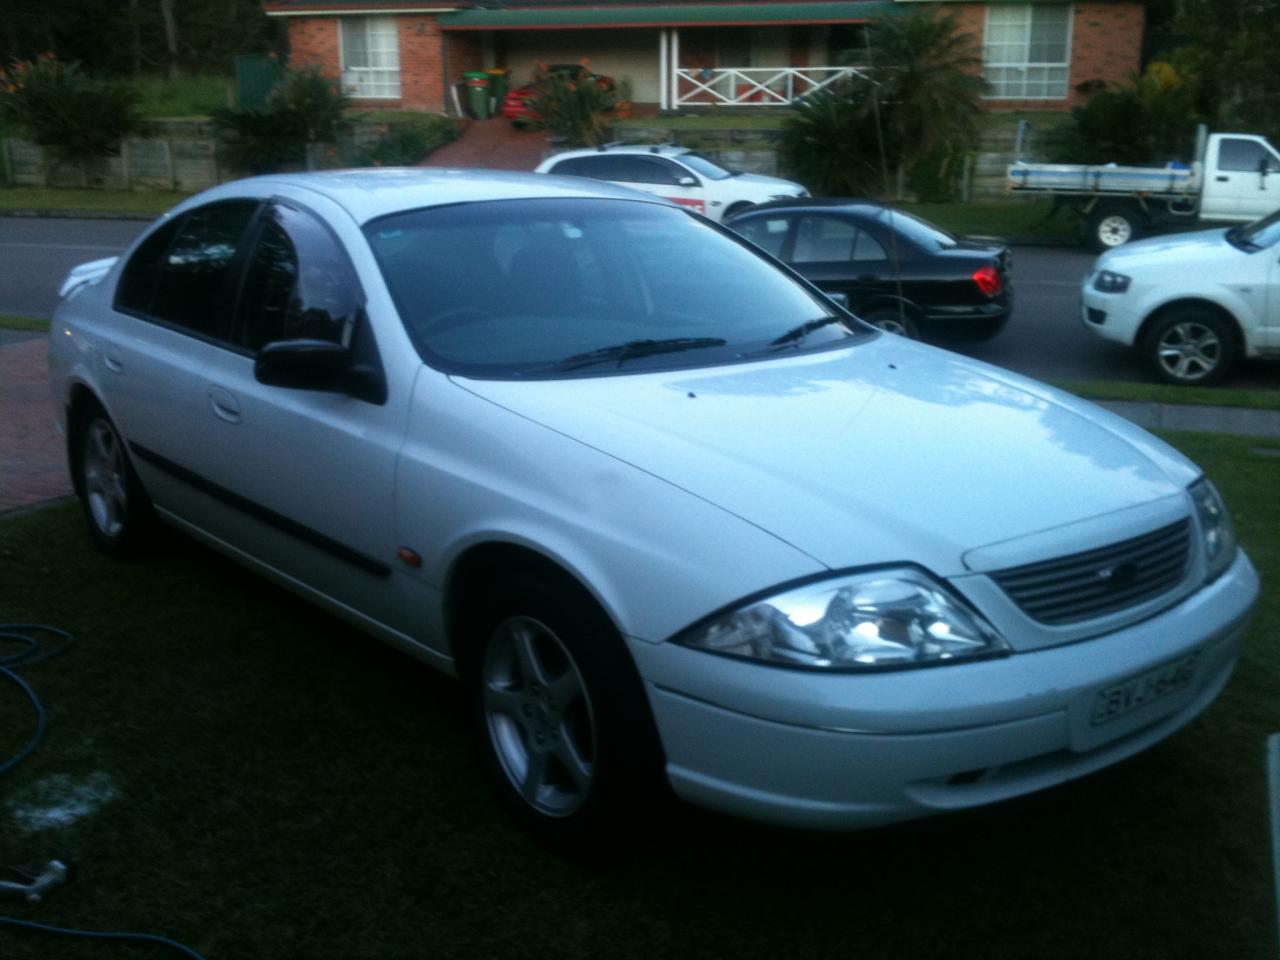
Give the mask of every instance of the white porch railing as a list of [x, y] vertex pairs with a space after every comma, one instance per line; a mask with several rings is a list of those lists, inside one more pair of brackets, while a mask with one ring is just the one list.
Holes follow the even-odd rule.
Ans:
[[724, 69], [705, 68], [697, 70], [677, 69], [674, 73], [674, 106], [713, 104], [731, 106], [786, 106], [810, 93], [827, 87], [843, 78], [855, 76], [870, 79], [866, 72], [856, 67], [781, 67]]

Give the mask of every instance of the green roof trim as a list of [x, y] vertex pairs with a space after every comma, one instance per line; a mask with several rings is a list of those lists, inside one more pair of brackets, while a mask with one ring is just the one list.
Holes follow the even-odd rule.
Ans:
[[853, 0], [849, 2], [801, 2], [673, 4], [574, 8], [541, 8], [471, 9], [440, 15], [439, 24], [442, 30], [575, 29], [635, 27], [746, 26], [808, 24], [859, 23], [901, 13], [901, 7], [892, 0]]

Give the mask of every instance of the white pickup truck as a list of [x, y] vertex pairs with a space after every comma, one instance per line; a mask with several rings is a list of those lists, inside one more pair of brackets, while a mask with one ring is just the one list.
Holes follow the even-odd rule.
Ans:
[[1280, 153], [1262, 136], [1240, 133], [1207, 133], [1202, 127], [1197, 138], [1196, 160], [1190, 165], [1173, 163], [1163, 166], [1080, 165], [1015, 162], [1007, 168], [1007, 189], [1014, 195], [1051, 196], [1056, 203], [1077, 209], [1086, 225], [1086, 240], [1097, 253], [1124, 244], [1162, 226], [1208, 222], [1249, 222], [1280, 208]]

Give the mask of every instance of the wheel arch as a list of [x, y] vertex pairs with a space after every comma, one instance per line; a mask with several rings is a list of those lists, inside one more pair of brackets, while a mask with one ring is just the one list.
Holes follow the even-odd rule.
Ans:
[[1189, 308], [1205, 310], [1227, 321], [1233, 337], [1235, 347], [1239, 356], [1245, 355], [1245, 338], [1241, 324], [1235, 313], [1219, 302], [1201, 297], [1187, 296], [1167, 301], [1150, 311], [1144, 319], [1135, 336], [1133, 343], [1135, 347], [1140, 347], [1146, 340], [1152, 328], [1161, 320], [1170, 313], [1180, 309]]
[[78, 380], [70, 384], [65, 401], [65, 436], [66, 450], [74, 492], [80, 498], [84, 498], [84, 489], [79, 470], [74, 468], [74, 461], [87, 414], [95, 409], [101, 410], [110, 418], [109, 413], [95, 391], [85, 382]]

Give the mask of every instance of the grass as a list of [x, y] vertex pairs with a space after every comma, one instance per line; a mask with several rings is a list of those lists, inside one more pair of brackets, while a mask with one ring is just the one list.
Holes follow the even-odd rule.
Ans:
[[[77, 860], [77, 878], [38, 906], [6, 901], [3, 911], [40, 922], [164, 933], [216, 958], [483, 957], [632, 958], [911, 957], [1269, 958], [1275, 953], [1263, 754], [1265, 737], [1280, 727], [1274, 691], [1280, 684], [1280, 593], [1265, 592], [1237, 675], [1208, 714], [1151, 751], [1085, 780], [993, 808], [858, 834], [809, 834], [770, 829], [684, 809], [665, 815], [644, 843], [613, 861], [590, 864], [558, 860], [514, 831], [487, 792], [461, 729], [456, 685], [184, 540], [148, 560], [113, 562], [92, 551], [76, 508], [68, 505], [0, 520], [0, 607], [6, 620], [56, 623], [80, 641], [67, 655], [25, 671], [51, 712], [45, 746], [0, 782], [0, 864], [39, 864], [58, 854]], [[1280, 460], [1255, 454], [1256, 441], [1184, 434], [1170, 439], [1207, 467], [1232, 505], [1241, 538], [1268, 584], [1280, 581]], [[57, 791], [58, 776], [91, 783], [95, 773], [107, 776], [116, 799], [72, 824], [23, 830], [15, 811]], [[102, 947], [0, 928], [0, 954], [9, 959], [101, 957]], [[18, 691], [0, 679], [0, 757], [11, 755], [33, 729], [30, 712]]]
[[0, 187], [0, 212], [20, 210], [59, 211], [87, 211], [116, 214], [129, 214], [155, 216], [166, 211], [191, 194], [185, 192], [60, 189], [47, 189], [36, 187]]
[[139, 111], [144, 117], [151, 119], [189, 119], [207, 117], [213, 109], [228, 107], [232, 101], [232, 81], [225, 77], [204, 75], [200, 76], [183, 76], [173, 79], [156, 76], [141, 77], [131, 82], [140, 94]]
[[37, 332], [48, 332], [50, 321], [46, 319], [41, 319], [22, 317], [12, 315], [0, 314], [0, 329]]
[[1049, 201], [1012, 199], [976, 201], [969, 203], [905, 203], [897, 206], [957, 234], [1003, 238], [1026, 238], [1055, 239], [1074, 242], [1079, 241], [1080, 225], [1075, 216], [1067, 212], [1053, 213]]
[[1202, 388], [1140, 383], [1085, 381], [1057, 381], [1054, 386], [1090, 400], [1117, 400], [1192, 405], [1203, 405], [1274, 410], [1280, 410], [1280, 391], [1254, 390], [1226, 388]]

